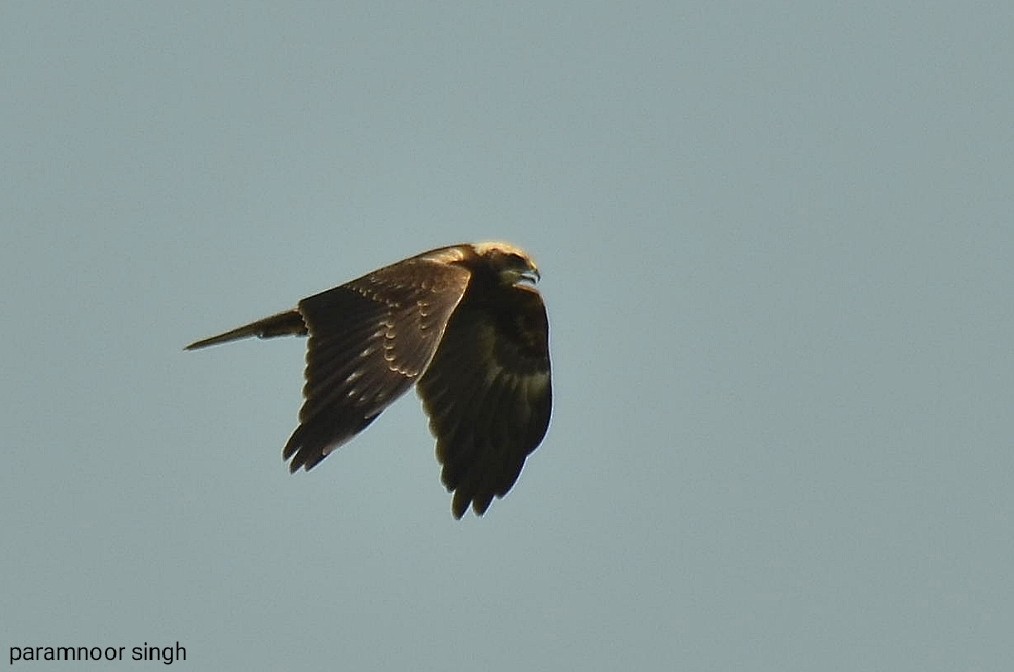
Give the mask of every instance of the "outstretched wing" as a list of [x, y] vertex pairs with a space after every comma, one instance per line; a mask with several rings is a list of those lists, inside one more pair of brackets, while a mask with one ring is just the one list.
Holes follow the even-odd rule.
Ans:
[[426, 368], [437, 349], [449, 319], [464, 294], [471, 274], [465, 268], [415, 256], [299, 302], [298, 309], [309, 332], [304, 392], [305, 400], [300, 413], [300, 423], [282, 451], [293, 472], [301, 467], [310, 470], [336, 448], [365, 428], [391, 403], [405, 392]]
[[459, 519], [470, 505], [478, 516], [484, 513], [494, 497], [503, 497], [516, 482], [527, 456], [538, 446], [547, 431], [551, 410], [551, 388], [546, 309], [538, 292], [525, 285], [500, 285], [474, 300], [466, 296], [452, 316], [437, 351], [417, 386], [430, 420], [430, 427], [437, 439], [437, 456], [443, 466], [442, 479], [449, 491], [454, 491], [452, 508], [454, 516]]

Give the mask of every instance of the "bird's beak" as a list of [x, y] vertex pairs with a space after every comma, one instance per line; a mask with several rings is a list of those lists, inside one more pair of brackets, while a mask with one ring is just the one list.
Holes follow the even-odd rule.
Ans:
[[537, 283], [541, 278], [538, 268], [533, 265], [530, 269], [520, 274], [520, 280], [531, 282], [533, 284]]

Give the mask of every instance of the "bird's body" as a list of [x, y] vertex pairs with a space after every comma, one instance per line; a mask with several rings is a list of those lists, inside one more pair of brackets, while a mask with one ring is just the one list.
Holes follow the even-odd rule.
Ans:
[[187, 346], [190, 350], [252, 336], [309, 335], [304, 395], [299, 424], [282, 451], [292, 471], [312, 468], [336, 448], [367, 427], [389, 405], [416, 383], [435, 436], [444, 485], [454, 493], [452, 511], [460, 519], [470, 504], [477, 515], [485, 512], [494, 496], [503, 497], [514, 484], [528, 455], [539, 445], [547, 430], [552, 406], [547, 315], [540, 295], [530, 283], [539, 277], [536, 265], [524, 251], [505, 243], [479, 243], [440, 248], [403, 260], [301, 301], [296, 308]]

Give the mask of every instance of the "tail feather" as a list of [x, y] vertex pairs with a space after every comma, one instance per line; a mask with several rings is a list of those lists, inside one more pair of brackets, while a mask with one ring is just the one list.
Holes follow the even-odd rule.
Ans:
[[186, 350], [193, 350], [253, 336], [261, 338], [268, 338], [289, 335], [296, 335], [305, 336], [308, 332], [306, 324], [298, 310], [292, 310], [273, 315], [215, 336], [195, 342], [185, 347]]

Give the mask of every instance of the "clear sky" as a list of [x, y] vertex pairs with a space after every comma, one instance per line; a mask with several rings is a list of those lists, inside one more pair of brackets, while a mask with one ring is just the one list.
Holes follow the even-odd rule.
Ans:
[[[0, 644], [6, 665], [10, 646], [122, 646], [182, 644], [194, 670], [941, 670], [1007, 670], [1014, 657], [1014, 308], [1014, 15], [1009, 2], [606, 3], [541, 1], [510, 3], [4, 3], [0, 8], [0, 197], [3, 322], [0, 381], [4, 467], [0, 472]], [[413, 392], [310, 474], [289, 475], [279, 455], [300, 407], [305, 340], [250, 341], [184, 354], [186, 343], [294, 305], [301, 298], [427, 248], [486, 239], [509, 239], [539, 260], [550, 317], [556, 408], [548, 435], [510, 494], [480, 519], [453, 520], [421, 406]], [[30, 669], [85, 670], [84, 664], [55, 663]], [[152, 669], [126, 660], [107, 669]]]

